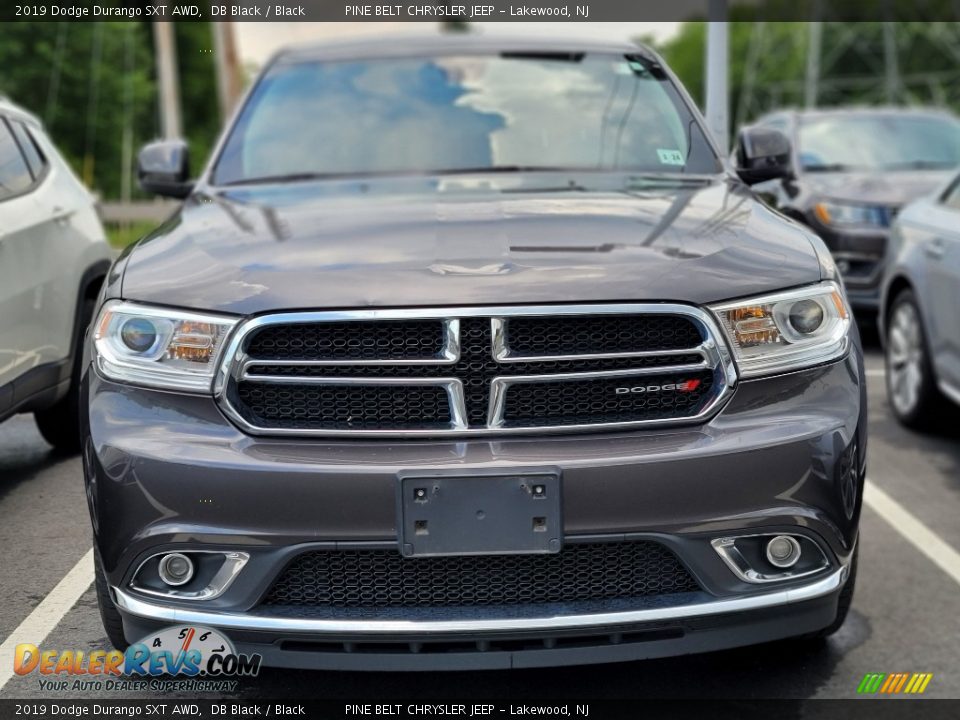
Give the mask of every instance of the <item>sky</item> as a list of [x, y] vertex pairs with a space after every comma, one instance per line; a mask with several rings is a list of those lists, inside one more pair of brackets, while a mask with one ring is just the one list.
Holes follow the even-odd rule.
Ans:
[[[238, 22], [233, 24], [241, 57], [245, 64], [262, 65], [276, 50], [285, 45], [352, 36], [435, 29], [438, 23], [384, 22], [289, 23], [279, 22], [266, 23]], [[566, 37], [609, 38], [615, 40], [635, 38], [642, 35], [650, 35], [659, 40], [667, 39], [677, 32], [679, 22], [643, 23], [587, 23], [512, 22], [508, 23], [488, 22], [477, 22], [470, 25], [485, 30], [495, 29], [499, 31], [512, 33], [553, 33]]]

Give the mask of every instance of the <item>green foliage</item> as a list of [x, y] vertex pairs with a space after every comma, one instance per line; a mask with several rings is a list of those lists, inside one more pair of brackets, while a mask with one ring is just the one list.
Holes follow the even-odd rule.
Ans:
[[83, 23], [19, 22], [5, 24], [0, 31], [0, 92], [39, 117], [63, 154], [82, 178], [107, 197], [120, 195], [122, 140], [128, 106], [135, 144], [154, 136], [155, 100], [152, 55], [145, 25], [138, 23]]
[[141, 239], [156, 227], [157, 223], [150, 221], [138, 221], [131, 223], [105, 223], [105, 230], [107, 234], [107, 239], [111, 246], [117, 249], [122, 249], [131, 244]]
[[[910, 21], [892, 23], [898, 83], [887, 83], [883, 22], [821, 23], [820, 75], [816, 106], [898, 104], [920, 105], [927, 104], [960, 108], [960, 30], [956, 23], [926, 23]], [[748, 122], [764, 112], [777, 108], [803, 106], [808, 47], [810, 40], [810, 24], [805, 22], [767, 22], [755, 20], [761, 12], [737, 8], [729, 25], [729, 81], [731, 122]], [[686, 22], [674, 37], [657, 48], [702, 108], [705, 92], [706, 22]], [[763, 5], [765, 15], [775, 16], [769, 2]]]
[[216, 82], [214, 56], [212, 52], [213, 40], [209, 22], [177, 22], [175, 26], [183, 122], [183, 127], [190, 145], [192, 170], [197, 173], [206, 162], [218, 135], [221, 123]]
[[[156, 77], [151, 24], [144, 22], [21, 22], [4, 24], [0, 30], [0, 92], [41, 118], [55, 143], [80, 177], [105, 199], [120, 197], [123, 172], [123, 140], [125, 128], [131, 128], [133, 159], [141, 145], [159, 136]], [[202, 52], [213, 48], [209, 22], [179, 23], [175, 25], [184, 127], [190, 146], [195, 169], [200, 167], [213, 147], [220, 125], [212, 52]], [[134, 197], [141, 196], [134, 181]]]

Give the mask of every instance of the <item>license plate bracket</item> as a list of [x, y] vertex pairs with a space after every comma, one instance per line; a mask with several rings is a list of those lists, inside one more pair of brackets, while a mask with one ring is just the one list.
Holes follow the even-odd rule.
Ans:
[[398, 518], [400, 550], [404, 556], [546, 553], [560, 552], [562, 542], [561, 486], [558, 474], [538, 474], [414, 477], [401, 477], [399, 484]]

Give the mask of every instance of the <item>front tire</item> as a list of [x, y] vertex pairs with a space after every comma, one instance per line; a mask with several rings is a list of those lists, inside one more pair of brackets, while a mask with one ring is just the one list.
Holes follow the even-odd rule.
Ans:
[[896, 418], [905, 426], [916, 429], [928, 428], [939, 418], [944, 406], [944, 400], [938, 389], [931, 361], [929, 348], [916, 298], [912, 290], [903, 290], [895, 298], [891, 306], [886, 333], [885, 359], [887, 392], [890, 405]]
[[122, 618], [114, 603], [109, 591], [109, 587], [98, 552], [95, 550], [94, 554], [95, 572], [95, 586], [97, 601], [103, 627], [113, 647], [118, 650], [125, 651], [129, 645], [123, 631]]
[[836, 633], [844, 623], [851, 608], [856, 582], [858, 566], [859, 542], [851, 560], [849, 575], [842, 589], [838, 600], [837, 615], [832, 623], [822, 630], [815, 633], [810, 637], [814, 639], [824, 639]]
[[83, 301], [74, 352], [69, 390], [65, 396], [54, 405], [34, 413], [35, 421], [42, 437], [60, 453], [75, 454], [81, 450], [80, 431], [80, 417], [79, 398], [82, 370], [83, 343], [86, 331], [92, 320], [95, 304], [95, 300], [87, 299]]

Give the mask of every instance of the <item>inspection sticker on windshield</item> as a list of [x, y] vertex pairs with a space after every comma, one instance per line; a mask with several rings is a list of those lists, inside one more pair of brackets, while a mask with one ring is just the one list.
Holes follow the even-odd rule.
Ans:
[[669, 149], [665, 149], [659, 148], [657, 151], [660, 163], [666, 165], [677, 165], [681, 166], [685, 164], [684, 156], [679, 150]]

